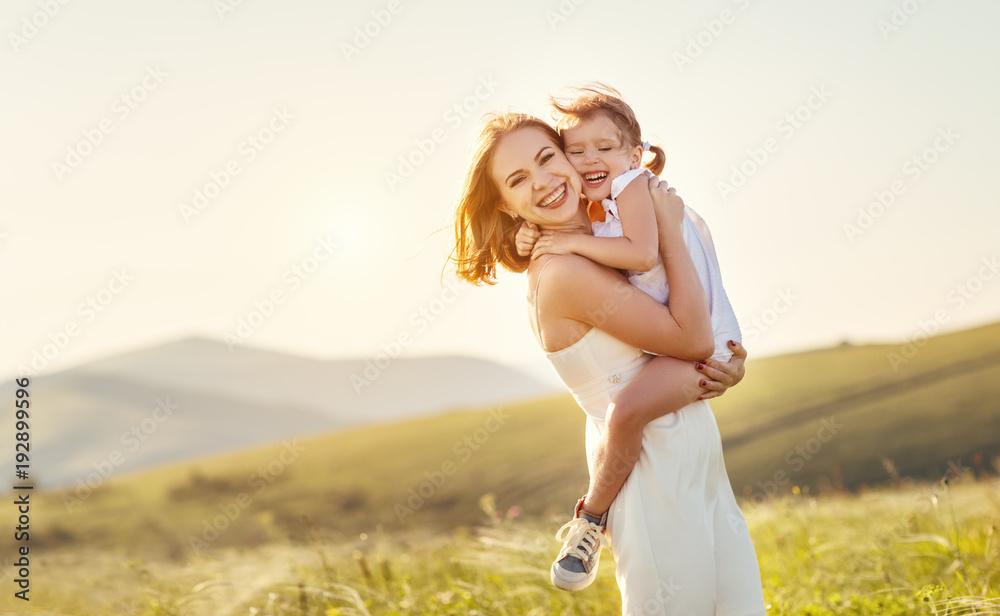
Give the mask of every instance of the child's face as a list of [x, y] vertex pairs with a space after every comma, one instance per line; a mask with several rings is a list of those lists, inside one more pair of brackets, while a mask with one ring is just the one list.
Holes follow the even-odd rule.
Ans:
[[627, 148], [623, 144], [616, 125], [606, 114], [598, 112], [568, 128], [563, 130], [564, 150], [570, 162], [583, 179], [583, 191], [586, 197], [592, 201], [600, 201], [610, 197], [612, 180], [626, 171], [641, 166], [642, 147]]

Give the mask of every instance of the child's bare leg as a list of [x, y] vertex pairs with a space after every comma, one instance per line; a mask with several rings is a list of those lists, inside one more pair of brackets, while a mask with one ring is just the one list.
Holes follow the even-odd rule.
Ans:
[[617, 394], [610, 405], [605, 419], [606, 427], [595, 450], [590, 486], [582, 508], [587, 513], [598, 517], [608, 510], [638, 459], [641, 450], [643, 430], [648, 423], [671, 412], [676, 412], [694, 401], [708, 390], [699, 386], [705, 376], [695, 368], [696, 364], [671, 357], [660, 356], [651, 360], [630, 383]]

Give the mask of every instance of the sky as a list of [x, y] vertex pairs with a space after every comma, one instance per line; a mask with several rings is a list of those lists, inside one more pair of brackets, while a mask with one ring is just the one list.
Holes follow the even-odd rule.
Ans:
[[192, 335], [322, 359], [455, 354], [488, 358], [555, 381], [528, 325], [524, 278], [507, 272], [494, 287], [473, 287], [441, 274], [453, 242], [452, 218], [477, 120], [484, 112], [511, 109], [549, 118], [545, 97], [569, 86], [599, 80], [619, 89], [638, 115], [645, 138], [667, 150], [665, 177], [712, 228], [726, 286], [753, 357], [843, 343], [904, 342], [922, 334], [962, 329], [1000, 319], [1000, 190], [992, 179], [1000, 157], [1000, 40], [995, 35], [1000, 5], [982, 0], [951, 3], [889, 0], [812, 3], [755, 0], [621, 4], [603, 0], [474, 2], [195, 0], [167, 2], [10, 0], [0, 6], [0, 75], [0, 290], [3, 375], [53, 372], [111, 355]]

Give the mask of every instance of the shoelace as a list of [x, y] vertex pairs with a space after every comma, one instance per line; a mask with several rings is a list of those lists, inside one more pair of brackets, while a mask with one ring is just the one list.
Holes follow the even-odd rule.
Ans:
[[577, 556], [583, 563], [588, 564], [598, 546], [607, 546], [607, 541], [600, 527], [583, 518], [575, 518], [563, 526], [556, 534], [556, 540], [565, 544], [559, 558], [569, 555]]

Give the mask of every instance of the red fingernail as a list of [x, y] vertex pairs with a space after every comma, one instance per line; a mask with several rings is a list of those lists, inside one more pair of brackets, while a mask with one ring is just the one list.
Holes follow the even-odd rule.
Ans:
[[705, 364], [698, 364], [696, 365], [696, 369], [700, 371], [703, 369], [704, 365]]
[[729, 343], [730, 346], [736, 346], [736, 343], [734, 341], [730, 340]]
[[701, 380], [700, 382], [700, 386], [705, 387], [707, 384], [708, 383], [704, 380]]
[[703, 398], [704, 397], [700, 396], [696, 399], [700, 401], [701, 400], [703, 400]]

